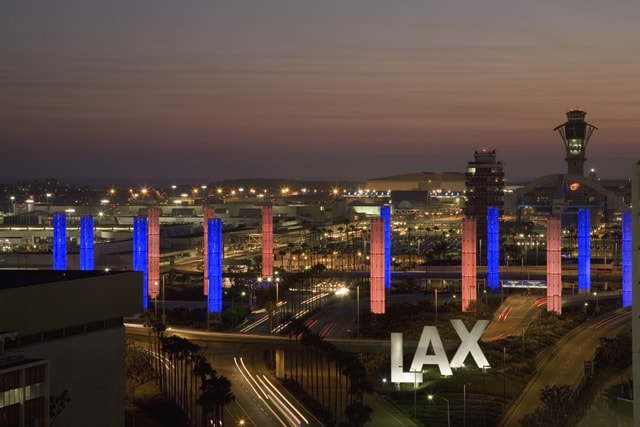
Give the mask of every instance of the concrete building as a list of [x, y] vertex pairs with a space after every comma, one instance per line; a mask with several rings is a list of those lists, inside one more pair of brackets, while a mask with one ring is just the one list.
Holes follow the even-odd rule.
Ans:
[[461, 192], [465, 191], [465, 174], [457, 172], [442, 172], [438, 173], [428, 172], [418, 172], [407, 174], [369, 179], [366, 181], [365, 188], [371, 191], [400, 191], [423, 190], [434, 192], [441, 190], [452, 192]]
[[141, 312], [141, 299], [142, 273], [130, 272], [107, 274], [95, 271], [5, 270], [0, 272], [0, 324], [3, 330], [3, 354], [0, 360], [0, 426], [49, 426], [49, 397], [68, 399], [57, 418], [56, 426], [93, 426], [116, 427], [124, 425], [125, 376], [124, 365], [126, 343], [123, 316]]
[[466, 195], [467, 199], [465, 207], [465, 214], [467, 218], [476, 218], [476, 238], [486, 240], [487, 228], [487, 207], [497, 207], [502, 217], [504, 202], [504, 172], [502, 162], [496, 160], [496, 152], [483, 149], [474, 153], [474, 160], [469, 162], [467, 166], [466, 179]]

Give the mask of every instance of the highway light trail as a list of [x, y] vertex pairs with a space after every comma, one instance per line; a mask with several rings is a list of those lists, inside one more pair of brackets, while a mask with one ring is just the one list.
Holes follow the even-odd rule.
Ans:
[[[245, 380], [254, 393], [258, 398], [260, 400], [264, 401], [267, 396], [257, 391], [253, 384], [254, 384], [253, 378], [244, 365], [241, 358], [242, 367], [240, 366], [236, 357], [234, 357], [234, 362], [240, 374]], [[279, 417], [277, 413], [265, 402], [264, 402], [266, 407], [279, 422], [283, 426], [287, 427], [287, 423]]]
[[260, 383], [265, 391], [270, 397], [270, 401], [274, 403], [292, 424], [295, 427], [303, 425], [300, 420], [290, 408], [292, 407], [291, 403], [287, 400], [283, 401], [278, 395], [274, 393], [273, 388], [272, 390], [273, 385], [257, 375], [255, 377], [256, 381]]
[[[235, 366], [258, 398], [263, 401], [266, 407], [281, 425], [287, 427], [289, 426], [298, 427], [303, 425], [302, 419], [308, 426], [308, 421], [294, 406], [290, 401], [286, 399], [264, 375], [262, 379], [257, 373], [254, 377], [244, 363], [243, 359], [234, 357]], [[277, 409], [280, 415], [270, 406], [272, 405]]]
[[336, 323], [331, 322], [325, 326], [324, 327], [318, 334], [321, 337], [327, 337], [332, 330], [336, 327]]
[[265, 315], [254, 322], [241, 329], [240, 332], [247, 332], [251, 330], [260, 325], [268, 320], [268, 315]]
[[531, 305], [536, 307], [540, 307], [543, 305], [547, 304], [547, 297], [542, 298], [538, 299]]
[[279, 395], [281, 399], [285, 401], [298, 416], [307, 424], [309, 424], [309, 421], [305, 418], [301, 412], [297, 410], [293, 404], [283, 395], [280, 392], [269, 380], [264, 374], [263, 376], [263, 381], [264, 381], [269, 384], [271, 390]]
[[505, 307], [500, 314], [497, 319], [499, 321], [506, 321], [509, 315], [513, 309], [512, 307]]
[[598, 328], [604, 326], [621, 318], [632, 314], [631, 313], [630, 311], [623, 311], [611, 315], [590, 326], [589, 325], [589, 329], [593, 329]]

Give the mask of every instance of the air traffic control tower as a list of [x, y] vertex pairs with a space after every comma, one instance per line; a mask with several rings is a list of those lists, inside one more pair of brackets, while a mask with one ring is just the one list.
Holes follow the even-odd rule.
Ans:
[[573, 175], [584, 176], [584, 167], [586, 148], [588, 142], [594, 130], [598, 130], [595, 126], [588, 124], [585, 120], [586, 112], [579, 109], [575, 109], [567, 112], [567, 121], [553, 129], [559, 133], [564, 143], [566, 151], [567, 174]]

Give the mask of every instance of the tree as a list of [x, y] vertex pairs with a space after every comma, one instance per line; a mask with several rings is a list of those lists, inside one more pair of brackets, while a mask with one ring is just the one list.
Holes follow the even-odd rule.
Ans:
[[231, 383], [226, 377], [217, 375], [213, 370], [204, 381], [201, 386], [201, 393], [197, 401], [203, 408], [202, 417], [202, 426], [215, 425], [223, 425], [223, 414], [224, 406], [236, 399], [231, 390]]
[[284, 257], [287, 253], [287, 251], [280, 249], [278, 252], [281, 258], [281, 269], [284, 270]]
[[[194, 359], [191, 372], [192, 376], [191, 387], [190, 392], [192, 396], [197, 392], [194, 390], [200, 390], [201, 385], [203, 384], [206, 379], [208, 375], [215, 372], [210, 364], [205, 357], [197, 354], [194, 357]], [[198, 404], [198, 398], [193, 401], [193, 408], [190, 409], [192, 414], [191, 419], [196, 420], [197, 418], [195, 405]], [[198, 384], [198, 380], [201, 382], [200, 387]]]
[[126, 348], [125, 363], [126, 377], [139, 385], [144, 383], [154, 378], [156, 376], [148, 357], [148, 354], [132, 342], [128, 341]]
[[52, 427], [59, 416], [63, 411], [66, 407], [70, 400], [68, 390], [65, 389], [60, 395], [56, 396], [54, 395], [49, 397], [49, 409], [50, 423], [50, 427]]
[[345, 408], [346, 417], [349, 422], [349, 426], [362, 427], [366, 422], [371, 421], [372, 408], [368, 405], [364, 405], [360, 402], [354, 402], [349, 405]]
[[524, 427], [563, 427], [569, 424], [569, 418], [575, 406], [576, 400], [576, 391], [568, 384], [559, 385], [545, 386], [539, 393], [541, 404], [533, 413], [526, 416], [520, 420], [520, 424]]

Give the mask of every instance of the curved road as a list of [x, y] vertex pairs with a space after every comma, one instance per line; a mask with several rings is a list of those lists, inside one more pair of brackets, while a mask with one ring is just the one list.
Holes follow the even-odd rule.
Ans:
[[538, 395], [540, 390], [548, 385], [554, 385], [568, 384], [574, 387], [578, 385], [583, 375], [584, 361], [592, 360], [601, 337], [613, 337], [631, 322], [631, 312], [623, 309], [618, 311], [593, 319], [569, 333], [538, 363], [537, 372], [519, 396], [507, 410], [498, 426], [505, 427], [515, 427], [520, 425], [519, 420], [524, 416], [534, 411], [540, 403]]

